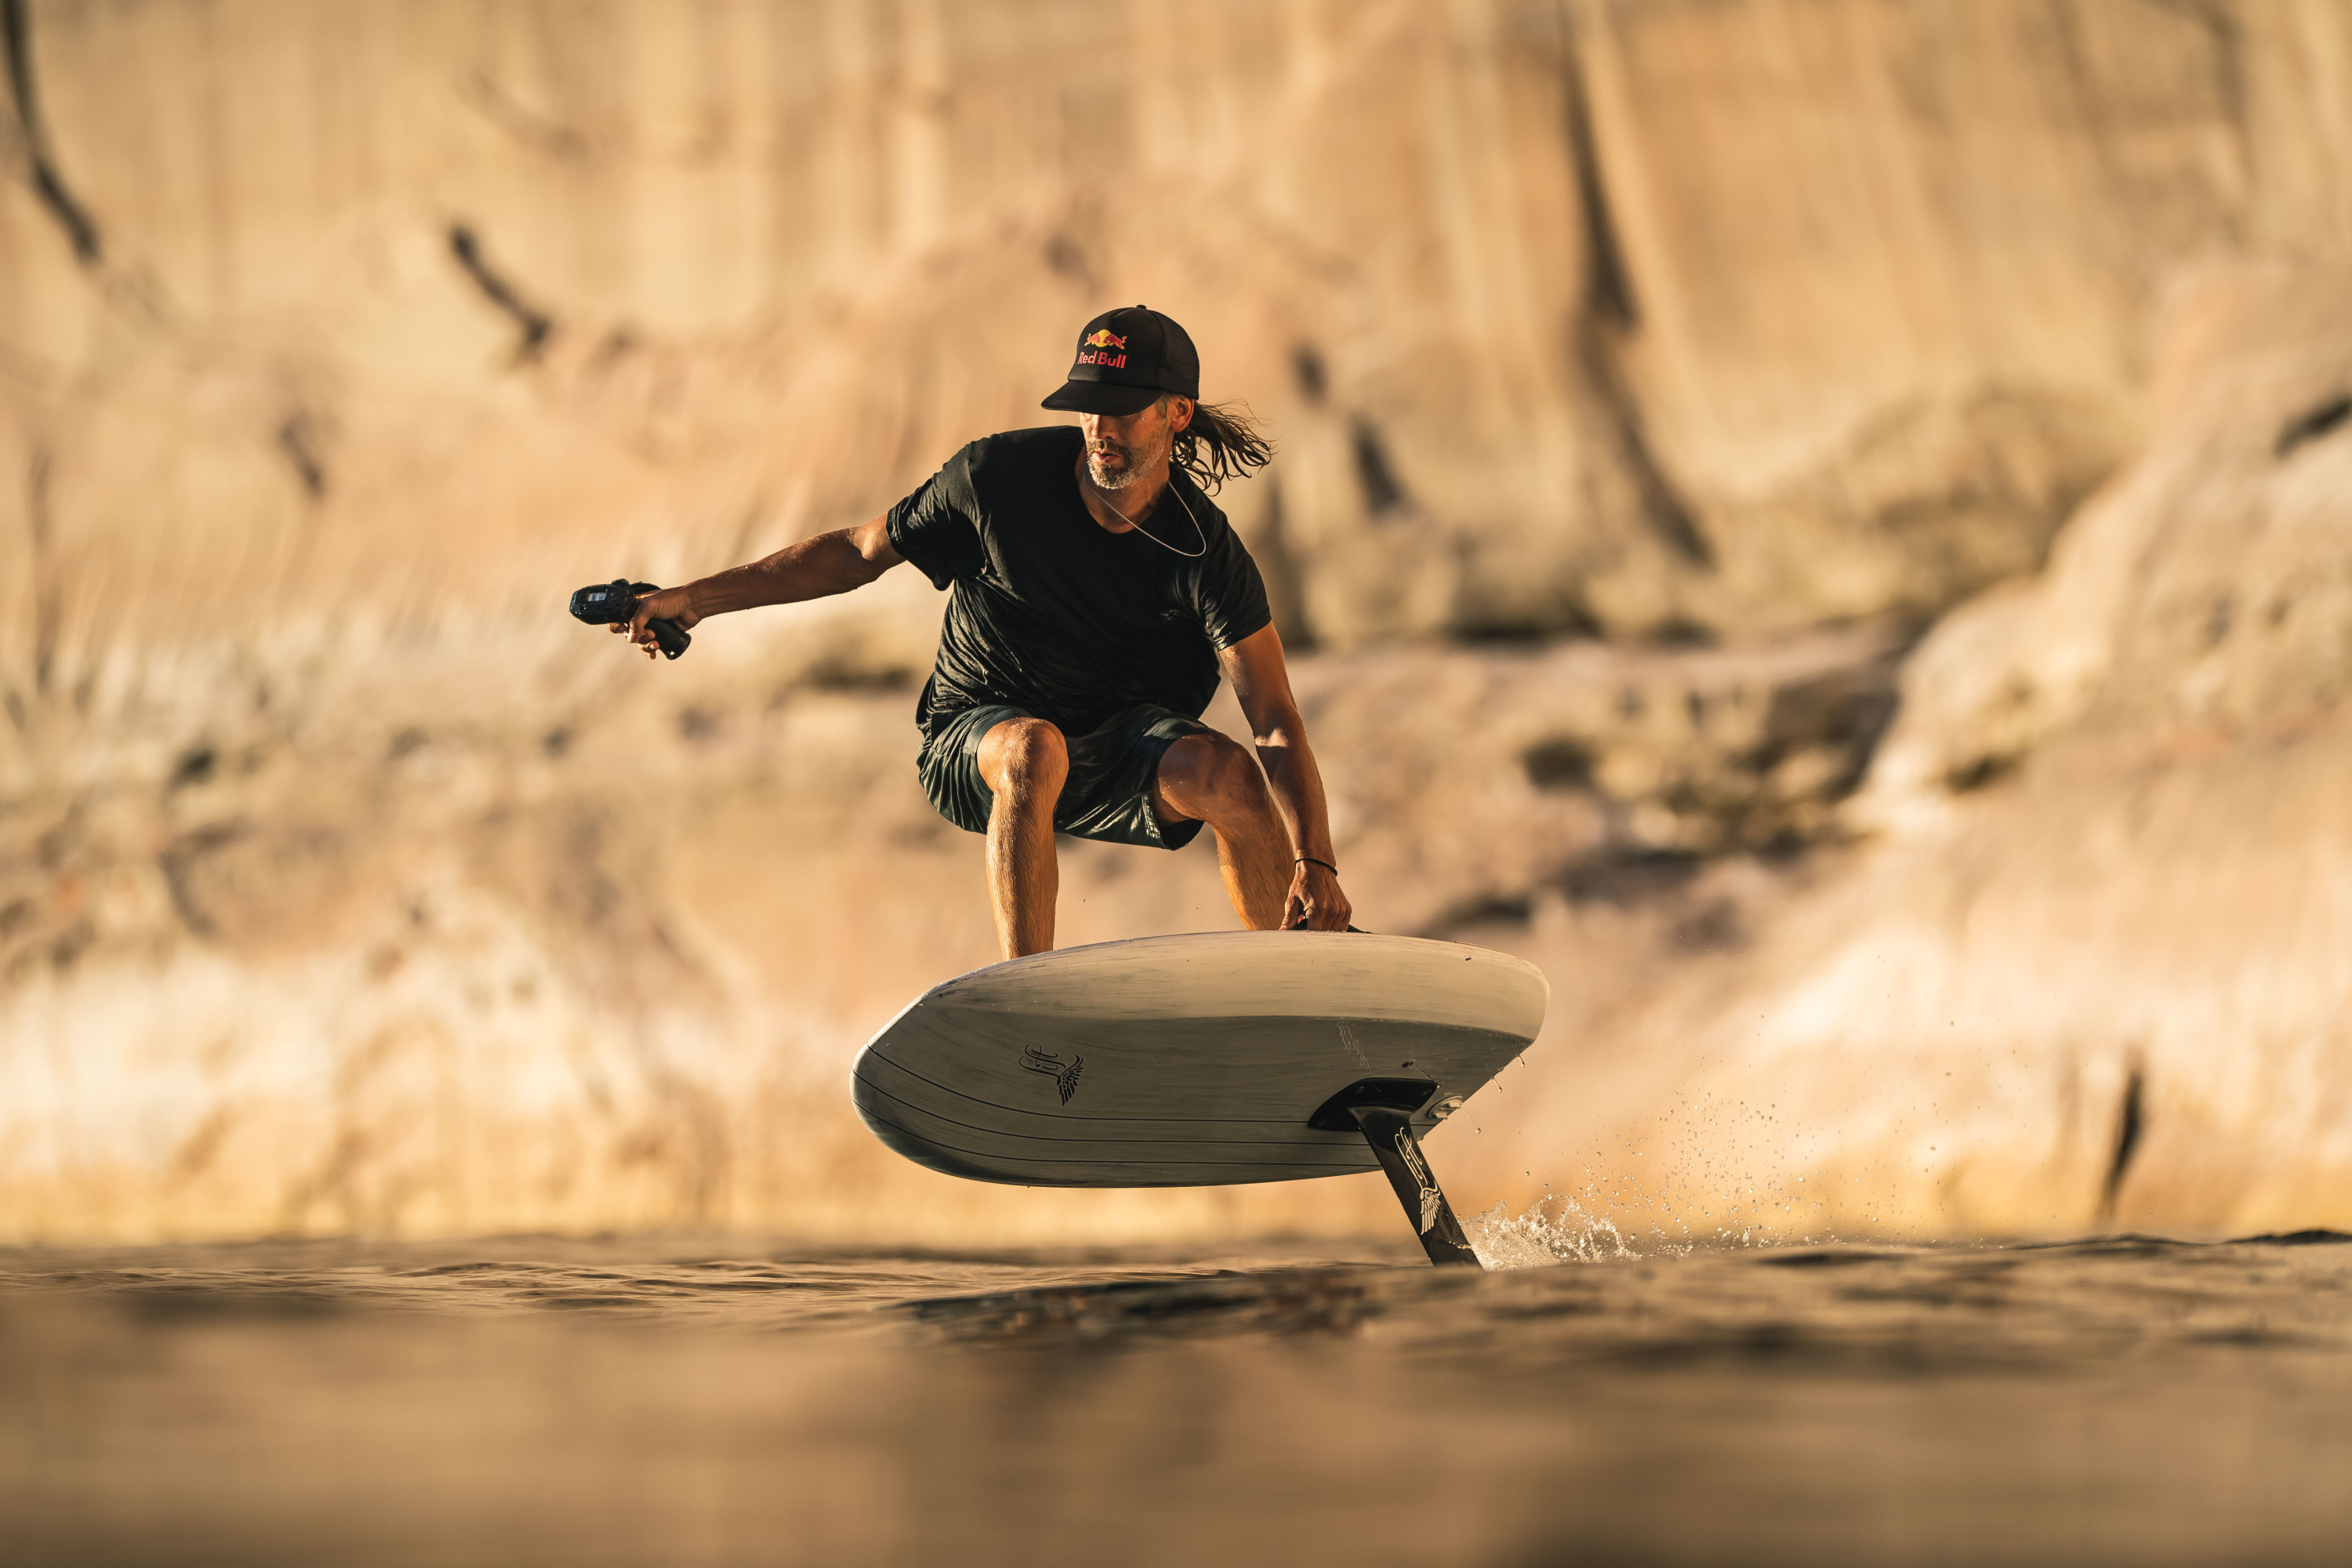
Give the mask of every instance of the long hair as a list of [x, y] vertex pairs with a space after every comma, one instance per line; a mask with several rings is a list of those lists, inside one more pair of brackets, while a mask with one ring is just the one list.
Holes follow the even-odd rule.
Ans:
[[[1249, 477], [1253, 471], [1268, 464], [1275, 453], [1275, 444], [1262, 433], [1259, 422], [1244, 404], [1232, 403], [1213, 405], [1197, 401], [1189, 426], [1172, 437], [1171, 463], [1184, 469], [1206, 493], [1216, 493], [1227, 479]], [[1162, 395], [1162, 406], [1172, 395]]]

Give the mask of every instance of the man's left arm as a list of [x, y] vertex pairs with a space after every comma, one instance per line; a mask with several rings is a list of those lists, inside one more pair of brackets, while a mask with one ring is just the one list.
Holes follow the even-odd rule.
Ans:
[[1283, 920], [1285, 929], [1348, 930], [1352, 907], [1339, 886], [1322, 783], [1289, 682], [1282, 647], [1276, 629], [1270, 624], [1218, 654], [1221, 664], [1251, 725], [1257, 755], [1297, 855]]

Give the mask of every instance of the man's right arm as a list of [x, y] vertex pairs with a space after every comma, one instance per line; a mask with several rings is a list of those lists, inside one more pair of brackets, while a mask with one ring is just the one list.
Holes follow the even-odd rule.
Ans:
[[625, 632], [652, 658], [657, 647], [647, 623], [656, 619], [672, 620], [688, 630], [707, 616], [768, 605], [795, 602], [845, 593], [872, 582], [903, 559], [890, 542], [885, 517], [877, 517], [864, 525], [814, 536], [756, 562], [735, 567], [677, 588], [665, 589], [640, 600], [630, 621], [614, 624], [614, 633]]

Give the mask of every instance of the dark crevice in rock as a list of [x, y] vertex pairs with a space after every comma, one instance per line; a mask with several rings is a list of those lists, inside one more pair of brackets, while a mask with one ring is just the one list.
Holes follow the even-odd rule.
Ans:
[[1538, 617], [1473, 616], [1455, 624], [1449, 639], [1457, 647], [1538, 648], [1560, 641], [1596, 640], [1605, 637], [1606, 628], [1581, 601], [1570, 595], [1555, 602]]
[[319, 432], [310, 415], [299, 411], [287, 418], [276, 432], [276, 446], [293, 470], [308, 497], [313, 501], [323, 500], [328, 489], [328, 475], [320, 451]]
[[2352, 394], [2339, 394], [2295, 416], [2281, 428], [2274, 444], [2274, 457], [2284, 458], [2305, 444], [2328, 436], [2352, 420]]
[[1686, 851], [1616, 848], [1591, 856], [1567, 868], [1557, 883], [1571, 902], [1629, 907], [1685, 888], [1705, 868], [1701, 856]]
[[[858, 696], [875, 696], [910, 691], [919, 685], [925, 671], [887, 656], [876, 657], [871, 650], [838, 649], [825, 652], [777, 684], [768, 694], [764, 709], [772, 713], [788, 707], [801, 693], [814, 692]], [[717, 712], [689, 708], [680, 712], [678, 722], [680, 734], [690, 741], [716, 735], [723, 716]]]
[[1954, 766], [1946, 773], [1943, 779], [1944, 787], [1952, 794], [1969, 794], [1995, 784], [2015, 773], [2024, 760], [2020, 753], [1991, 753], [1979, 756], [1969, 763]]
[[1578, 209], [1584, 231], [1588, 276], [1585, 307], [1589, 319], [1619, 331], [1631, 331], [1640, 325], [1639, 308], [1602, 180], [1580, 57], [1571, 45], [1566, 62], [1566, 91], [1570, 151], [1578, 186]]
[[216, 770], [218, 760], [217, 752], [211, 745], [198, 745], [184, 752], [177, 762], [166, 784], [167, 793], [205, 783], [212, 778]]
[[1878, 742], [1891, 725], [1900, 703], [1899, 669], [1904, 649], [1895, 647], [1864, 664], [1828, 670], [1811, 678], [1781, 684], [1770, 692], [1765, 724], [1767, 754], [1758, 760], [1768, 767], [1801, 746], [1825, 744], [1852, 750], [1855, 768], [1865, 770]]
[[1395, 471], [1379, 430], [1368, 417], [1359, 414], [1351, 423], [1351, 448], [1367, 513], [1377, 518], [1398, 510], [1407, 506], [1408, 497]]
[[[1605, 906], [1625, 911], [1646, 911], [1656, 919], [1659, 941], [1685, 955], [1736, 952], [1751, 941], [1750, 918], [1738, 895], [1710, 890], [1701, 879], [1730, 857], [1686, 851], [1644, 848], [1618, 844], [1595, 850], [1539, 879], [1532, 892], [1488, 890], [1470, 895], [1444, 909], [1416, 934], [1440, 940], [1456, 940], [1465, 929], [1482, 925], [1526, 925], [1532, 920], [1538, 897], [1556, 893], [1573, 906]], [[1760, 850], [1748, 854], [1760, 866], [1779, 866], [1784, 858]]]
[[211, 937], [218, 933], [218, 923], [195, 898], [192, 877], [197, 864], [207, 855], [244, 837], [247, 830], [241, 822], [208, 825], [180, 836], [164, 847], [158, 861], [172, 905], [188, 930], [198, 937]]
[[1692, 510], [1658, 464], [1649, 447], [1642, 412], [1618, 365], [1612, 340], [1639, 327], [1640, 312], [1602, 176], [1580, 56], [1571, 37], [1564, 68], [1568, 140], [1585, 239], [1587, 275], [1585, 299], [1573, 328], [1573, 349], [1587, 384], [1597, 400], [1622, 467], [1636, 490], [1644, 521], [1668, 549], [1690, 566], [1712, 570], [1716, 555]]
[[2103, 1184], [2099, 1214], [2102, 1224], [2113, 1219], [2119, 1190], [2146, 1131], [2144, 1105], [2144, 1072], [2136, 1061], [2128, 1070], [2124, 1092], [2118, 1110], [2115, 1147]]
[[1647, 627], [1640, 640], [1647, 646], [1664, 648], [1701, 648], [1717, 647], [1721, 640], [1713, 628], [1683, 616], [1670, 616]]
[[517, 363], [535, 362], [555, 330], [551, 316], [526, 302], [511, 283], [490, 265], [472, 227], [460, 222], [450, 226], [447, 237], [453, 257], [487, 300], [513, 321], [520, 334], [515, 357]]
[[626, 325], [612, 327], [601, 340], [588, 358], [585, 369], [593, 373], [601, 373], [636, 352], [643, 346], [636, 333]]
[[35, 446], [28, 467], [27, 508], [30, 566], [34, 587], [33, 621], [33, 680], [36, 695], [47, 698], [53, 675], [60, 631], [60, 599], [52, 554], [52, 520], [49, 489], [51, 465], [47, 447]]
[[1043, 252], [1044, 260], [1052, 272], [1069, 280], [1089, 294], [1099, 291], [1100, 285], [1085, 248], [1076, 237], [1066, 232], [1056, 232], [1046, 241]]
[[1500, 894], [1481, 894], [1443, 910], [1418, 935], [1433, 940], [1449, 940], [1468, 927], [1496, 924], [1523, 925], [1532, 920], [1533, 901], [1529, 897]]
[[1295, 376], [1301, 397], [1310, 405], [1319, 405], [1325, 401], [1328, 389], [1328, 369], [1320, 353], [1312, 343], [1301, 342], [1293, 348], [1292, 363]]
[[1522, 760], [1529, 783], [1539, 791], [1569, 791], [1588, 789], [1593, 786], [1595, 756], [1591, 747], [1572, 737], [1558, 737], [1539, 742], [1525, 752]]
[[95, 923], [86, 916], [71, 922], [50, 944], [47, 953], [53, 969], [61, 972], [71, 968], [98, 941]]
[[879, 695], [913, 690], [919, 683], [922, 672], [910, 666], [891, 661], [875, 662], [835, 656], [822, 657], [809, 666], [798, 683], [811, 690], [837, 693]]
[[25, 153], [30, 184], [39, 201], [66, 233], [78, 262], [86, 268], [97, 268], [104, 260], [101, 237], [95, 221], [63, 183], [38, 106], [27, 0], [0, 0], [0, 47], [5, 47], [15, 118]]

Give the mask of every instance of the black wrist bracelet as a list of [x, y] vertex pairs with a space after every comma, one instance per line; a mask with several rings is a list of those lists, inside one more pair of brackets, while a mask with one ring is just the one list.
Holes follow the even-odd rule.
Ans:
[[1322, 867], [1332, 873], [1335, 877], [1339, 875], [1339, 868], [1328, 862], [1311, 857], [1299, 857], [1295, 859], [1295, 864], [1314, 864]]

